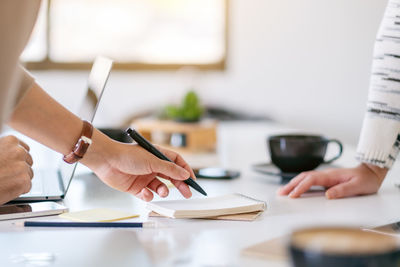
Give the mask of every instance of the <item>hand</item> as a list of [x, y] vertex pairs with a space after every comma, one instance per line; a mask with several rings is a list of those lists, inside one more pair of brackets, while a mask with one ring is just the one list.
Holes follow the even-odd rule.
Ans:
[[105, 136], [96, 129], [93, 136], [93, 142], [82, 161], [86, 165], [94, 171], [95, 173], [104, 183], [117, 190], [130, 193], [145, 201], [151, 201], [153, 198], [152, 190], [162, 197], [168, 196], [169, 191], [166, 185], [160, 181], [157, 177], [164, 178], [170, 180], [186, 199], [192, 196], [191, 192], [188, 186], [183, 181], [190, 177], [196, 178], [193, 171], [180, 155], [172, 151], [158, 147], [158, 149], [175, 163], [170, 162], [159, 159], [138, 145], [120, 143], [112, 140]]
[[324, 187], [329, 188], [325, 194], [328, 199], [332, 199], [348, 197], [359, 195], [363, 195], [376, 193], [379, 189], [388, 171], [387, 169], [381, 168], [374, 165], [363, 163], [354, 168], [340, 169], [332, 169], [321, 171], [314, 171], [304, 172], [295, 177], [286, 185], [281, 188], [278, 192], [279, 195], [288, 195], [292, 198], [297, 198], [299, 197], [314, 185], [324, 186]]
[[33, 172], [31, 168], [33, 161], [29, 153], [29, 146], [14, 136], [8, 136], [0, 138], [0, 204], [3, 204], [18, 197], [19, 195], [30, 192], [31, 187], [31, 180], [33, 176]]

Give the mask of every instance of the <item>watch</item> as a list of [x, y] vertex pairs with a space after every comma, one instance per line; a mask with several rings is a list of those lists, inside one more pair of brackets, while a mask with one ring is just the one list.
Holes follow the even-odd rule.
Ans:
[[85, 120], [84, 119], [82, 129], [80, 137], [74, 146], [71, 152], [63, 157], [63, 160], [67, 163], [72, 164], [82, 159], [92, 142], [93, 127], [91, 123]]

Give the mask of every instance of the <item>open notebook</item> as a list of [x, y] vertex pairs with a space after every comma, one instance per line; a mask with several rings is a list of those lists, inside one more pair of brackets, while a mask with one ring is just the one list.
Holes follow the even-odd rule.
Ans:
[[264, 210], [266, 206], [265, 202], [258, 200], [236, 193], [237, 194], [232, 194], [215, 197], [204, 198], [183, 200], [163, 201], [158, 201], [147, 203], [147, 208], [163, 216], [174, 218], [205, 218], [226, 215], [249, 213]]

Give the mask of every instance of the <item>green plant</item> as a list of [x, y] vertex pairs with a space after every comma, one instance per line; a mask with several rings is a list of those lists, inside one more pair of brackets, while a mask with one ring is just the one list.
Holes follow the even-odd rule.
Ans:
[[204, 112], [204, 108], [202, 107], [199, 99], [197, 95], [194, 91], [187, 92], [182, 101], [181, 105], [178, 106], [174, 105], [168, 105], [165, 109], [165, 114], [167, 118], [187, 122], [194, 122], [199, 120], [202, 116]]

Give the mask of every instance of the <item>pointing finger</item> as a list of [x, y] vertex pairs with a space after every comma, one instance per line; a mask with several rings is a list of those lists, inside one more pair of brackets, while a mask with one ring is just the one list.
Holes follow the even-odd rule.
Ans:
[[190, 173], [190, 177], [191, 177], [194, 179], [196, 179], [196, 177], [192, 169], [189, 165], [183, 158], [182, 156], [175, 152], [170, 150], [165, 149], [161, 147], [157, 146], [158, 149], [163, 153], [170, 159], [178, 165], [186, 170]]
[[182, 181], [171, 180], [171, 181], [174, 185], [180, 192], [185, 198], [190, 198], [192, 195], [191, 191], [188, 185]]
[[157, 160], [156, 162], [155, 160], [151, 167], [153, 172], [163, 174], [174, 180], [185, 180], [189, 178], [190, 174], [188, 171], [174, 163], [162, 160]]

